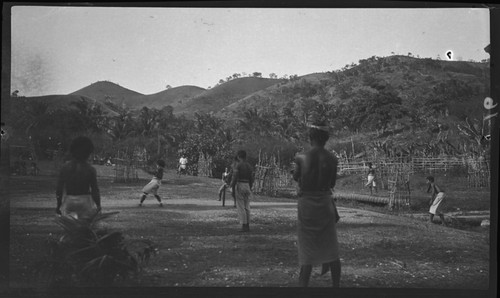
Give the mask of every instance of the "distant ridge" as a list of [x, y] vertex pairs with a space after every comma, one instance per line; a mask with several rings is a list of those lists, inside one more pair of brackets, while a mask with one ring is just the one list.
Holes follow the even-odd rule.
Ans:
[[194, 97], [188, 99], [174, 106], [174, 112], [191, 115], [197, 112], [212, 112], [216, 113], [225, 107], [251, 94], [277, 84], [284, 80], [253, 77], [245, 77], [232, 80], [205, 91]]
[[[144, 96], [144, 100], [140, 103], [147, 107], [160, 109], [165, 106], [169, 105], [174, 107], [178, 105], [180, 101], [196, 96], [207, 90], [200, 87], [194, 86], [187, 85], [183, 86], [175, 87], [153, 94]], [[141, 105], [138, 102], [135, 106]]]
[[71, 96], [83, 96], [109, 106], [113, 109], [124, 105], [133, 110], [138, 110], [143, 107], [160, 109], [169, 105], [173, 107], [175, 114], [183, 114], [191, 118], [195, 113], [213, 113], [227, 119], [241, 118], [243, 110], [252, 109], [259, 111], [280, 111], [286, 104], [299, 109], [303, 100], [314, 100], [338, 106], [349, 106], [353, 100], [361, 100], [377, 92], [378, 84], [386, 85], [396, 92], [410, 112], [426, 104], [433, 104], [437, 100], [449, 107], [449, 114], [460, 118], [463, 114], [481, 112], [482, 105], [470, 101], [482, 101], [489, 91], [489, 65], [487, 61], [478, 62], [460, 61], [447, 61], [428, 58], [418, 58], [411, 56], [394, 55], [386, 57], [372, 57], [359, 60], [358, 64], [353, 63], [335, 71], [307, 74], [299, 77], [295, 76], [288, 79], [275, 79], [255, 77], [245, 77], [229, 80], [210, 89], [189, 85], [174, 87], [153, 94], [145, 95], [108, 81], [99, 81], [69, 94]]
[[48, 105], [47, 112], [58, 110], [73, 109], [77, 108], [72, 104], [82, 101], [86, 102], [90, 106], [95, 104], [99, 106], [104, 112], [111, 116], [118, 114], [104, 104], [92, 98], [86, 96], [80, 95], [71, 94], [69, 95], [50, 95], [30, 97], [11, 97], [11, 105], [14, 107], [21, 107], [26, 101], [33, 102], [42, 102]]
[[94, 99], [102, 103], [110, 101], [118, 105], [126, 104], [128, 106], [134, 106], [137, 101], [144, 96], [143, 94], [136, 92], [126, 88], [122, 87], [117, 84], [107, 81], [99, 81], [88, 86], [69, 94], [72, 95], [80, 95], [89, 97]]
[[480, 114], [482, 110], [482, 101], [489, 92], [489, 64], [480, 62], [435, 60], [430, 58], [419, 58], [408, 56], [395, 55], [387, 57], [371, 57], [367, 59], [361, 59], [358, 63], [334, 72], [317, 73], [305, 75], [248, 95], [237, 100], [219, 111], [217, 115], [227, 119], [241, 118], [241, 112], [247, 109], [255, 109], [259, 111], [278, 111], [286, 105], [292, 104], [296, 107], [300, 106], [303, 99], [310, 99], [337, 105], [349, 105], [355, 98], [360, 100], [367, 98], [366, 94], [372, 94], [376, 92], [379, 84], [385, 85], [394, 90], [403, 101], [403, 105], [413, 114], [414, 109], [426, 104], [433, 104], [438, 101], [447, 106], [450, 116], [461, 118], [468, 114]]

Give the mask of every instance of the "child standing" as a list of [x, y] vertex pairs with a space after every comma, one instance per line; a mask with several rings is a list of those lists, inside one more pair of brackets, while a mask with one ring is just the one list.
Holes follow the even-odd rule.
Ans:
[[230, 181], [228, 181], [229, 175], [229, 171], [227, 167], [226, 166], [225, 171], [222, 175], [222, 180], [223, 184], [219, 189], [219, 197], [218, 201], [222, 201], [221, 200], [224, 195], [224, 199], [225, 199], [225, 195], [226, 189], [227, 188]]
[[428, 185], [427, 193], [428, 193], [432, 190], [431, 198], [429, 202], [430, 210], [429, 208], [430, 217], [430, 221], [432, 224], [433, 220], [433, 219], [436, 214], [440, 217], [442, 225], [446, 225], [445, 222], [443, 213], [441, 212], [441, 208], [443, 200], [444, 200], [445, 196], [444, 190], [437, 185], [434, 181], [434, 177], [433, 176], [429, 176], [425, 179]]
[[373, 190], [374, 188], [377, 193], [377, 189], [375, 179], [375, 170], [371, 162], [369, 162], [368, 164], [367, 162], [368, 168], [368, 173], [367, 182], [365, 185], [365, 187], [370, 187], [370, 193], [373, 194]]
[[158, 160], [156, 164], [157, 170], [154, 172], [150, 172], [148, 173], [153, 174], [153, 177], [151, 181], [144, 187], [142, 191], [143, 193], [140, 200], [139, 206], [142, 206], [142, 204], [146, 198], [149, 193], [152, 193], [158, 201], [159, 202], [159, 206], [162, 207], [163, 205], [160, 197], [158, 194], [158, 190], [161, 184], [161, 181], [163, 177], [163, 172], [165, 165], [165, 161], [161, 160]]

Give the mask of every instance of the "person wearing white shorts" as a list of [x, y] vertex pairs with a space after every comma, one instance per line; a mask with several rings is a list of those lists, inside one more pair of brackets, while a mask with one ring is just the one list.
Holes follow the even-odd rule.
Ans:
[[187, 168], [188, 159], [184, 156], [186, 155], [181, 155], [183, 156], [179, 159], [179, 163], [178, 172], [179, 174], [183, 173], [186, 174]]
[[156, 164], [157, 168], [156, 172], [152, 172], [150, 173], [154, 175], [152, 179], [142, 190], [143, 193], [140, 200], [139, 206], [143, 206], [142, 205], [146, 198], [148, 194], [153, 194], [158, 201], [161, 208], [163, 205], [161, 199], [161, 198], [158, 194], [158, 190], [161, 185], [161, 181], [163, 177], [163, 172], [165, 165], [165, 161], [161, 160], [158, 160]]
[[367, 164], [369, 168], [368, 171], [367, 184], [366, 182], [365, 187], [370, 187], [370, 193], [373, 194], [373, 190], [374, 188], [377, 193], [377, 189], [375, 179], [375, 170], [372, 165], [373, 164], [369, 162]]

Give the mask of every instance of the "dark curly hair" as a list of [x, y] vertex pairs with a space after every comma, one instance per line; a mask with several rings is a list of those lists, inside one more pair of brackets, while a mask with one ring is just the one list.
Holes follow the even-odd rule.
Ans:
[[239, 150], [237, 153], [237, 157], [238, 157], [242, 159], [246, 159], [247, 154], [245, 150]]
[[165, 161], [160, 159], [160, 160], [157, 161], [157, 165], [158, 165], [163, 168], [164, 168], [166, 164]]
[[[330, 132], [319, 129], [310, 126], [309, 131], [309, 138], [311, 142], [314, 141], [318, 143], [319, 145], [324, 146], [328, 140], [329, 138], [329, 133]], [[324, 120], [316, 120], [311, 123], [314, 126], [323, 127], [327, 127], [328, 125], [326, 121]]]
[[70, 146], [70, 152], [74, 159], [78, 160], [79, 161], [85, 161], [91, 154], [94, 150], [94, 146], [92, 141], [87, 137], [83, 136], [79, 136], [73, 140]]

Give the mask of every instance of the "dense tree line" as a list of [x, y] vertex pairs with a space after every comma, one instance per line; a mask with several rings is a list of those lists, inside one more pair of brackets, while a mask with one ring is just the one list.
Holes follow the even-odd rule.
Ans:
[[[13, 104], [10, 123], [18, 131], [17, 135], [32, 142], [42, 158], [47, 150], [66, 150], [71, 138], [82, 133], [96, 139], [97, 153], [104, 156], [116, 156], [118, 151], [124, 158], [134, 158], [138, 150], [146, 153], [146, 158], [150, 163], [159, 158], [176, 162], [180, 153], [186, 153], [191, 162], [196, 162], [200, 156], [212, 159], [215, 173], [222, 171], [231, 162], [235, 149], [246, 148], [250, 155], [249, 160], [255, 162], [260, 152], [279, 157], [281, 164], [287, 164], [307, 143], [307, 123], [312, 116], [328, 119], [335, 137], [348, 137], [358, 134], [373, 134], [373, 139], [362, 143], [351, 140], [349, 144], [330, 143], [329, 148], [338, 151], [350, 151], [351, 155], [376, 148], [389, 155], [389, 147], [403, 154], [455, 154], [484, 151], [487, 143], [478, 140], [477, 115], [481, 114], [482, 105], [470, 106], [470, 98], [485, 96], [489, 91], [489, 86], [483, 82], [480, 71], [464, 62], [457, 65], [430, 59], [416, 59], [410, 56], [395, 56], [383, 58], [374, 56], [346, 66], [338, 71], [329, 72], [327, 78], [311, 81], [296, 75], [284, 76], [285, 80], [277, 85], [273, 95], [285, 104], [266, 107], [256, 106], [239, 110], [236, 119], [225, 120], [208, 113], [196, 113], [193, 119], [175, 115], [171, 105], [160, 109], [146, 108], [132, 110], [116, 105], [109, 101], [104, 105], [97, 104], [90, 99], [82, 98], [63, 107], [55, 108], [43, 101], [17, 97], [12, 100]], [[410, 138], [405, 141], [391, 140], [392, 136], [406, 131], [411, 135], [418, 130], [420, 138]], [[235, 73], [225, 81], [248, 75]], [[450, 69], [446, 75], [440, 74], [445, 66]], [[255, 72], [248, 76], [261, 77], [261, 73]], [[463, 68], [467, 78], [458, 75]], [[271, 73], [268, 77], [276, 79], [278, 75]]]

